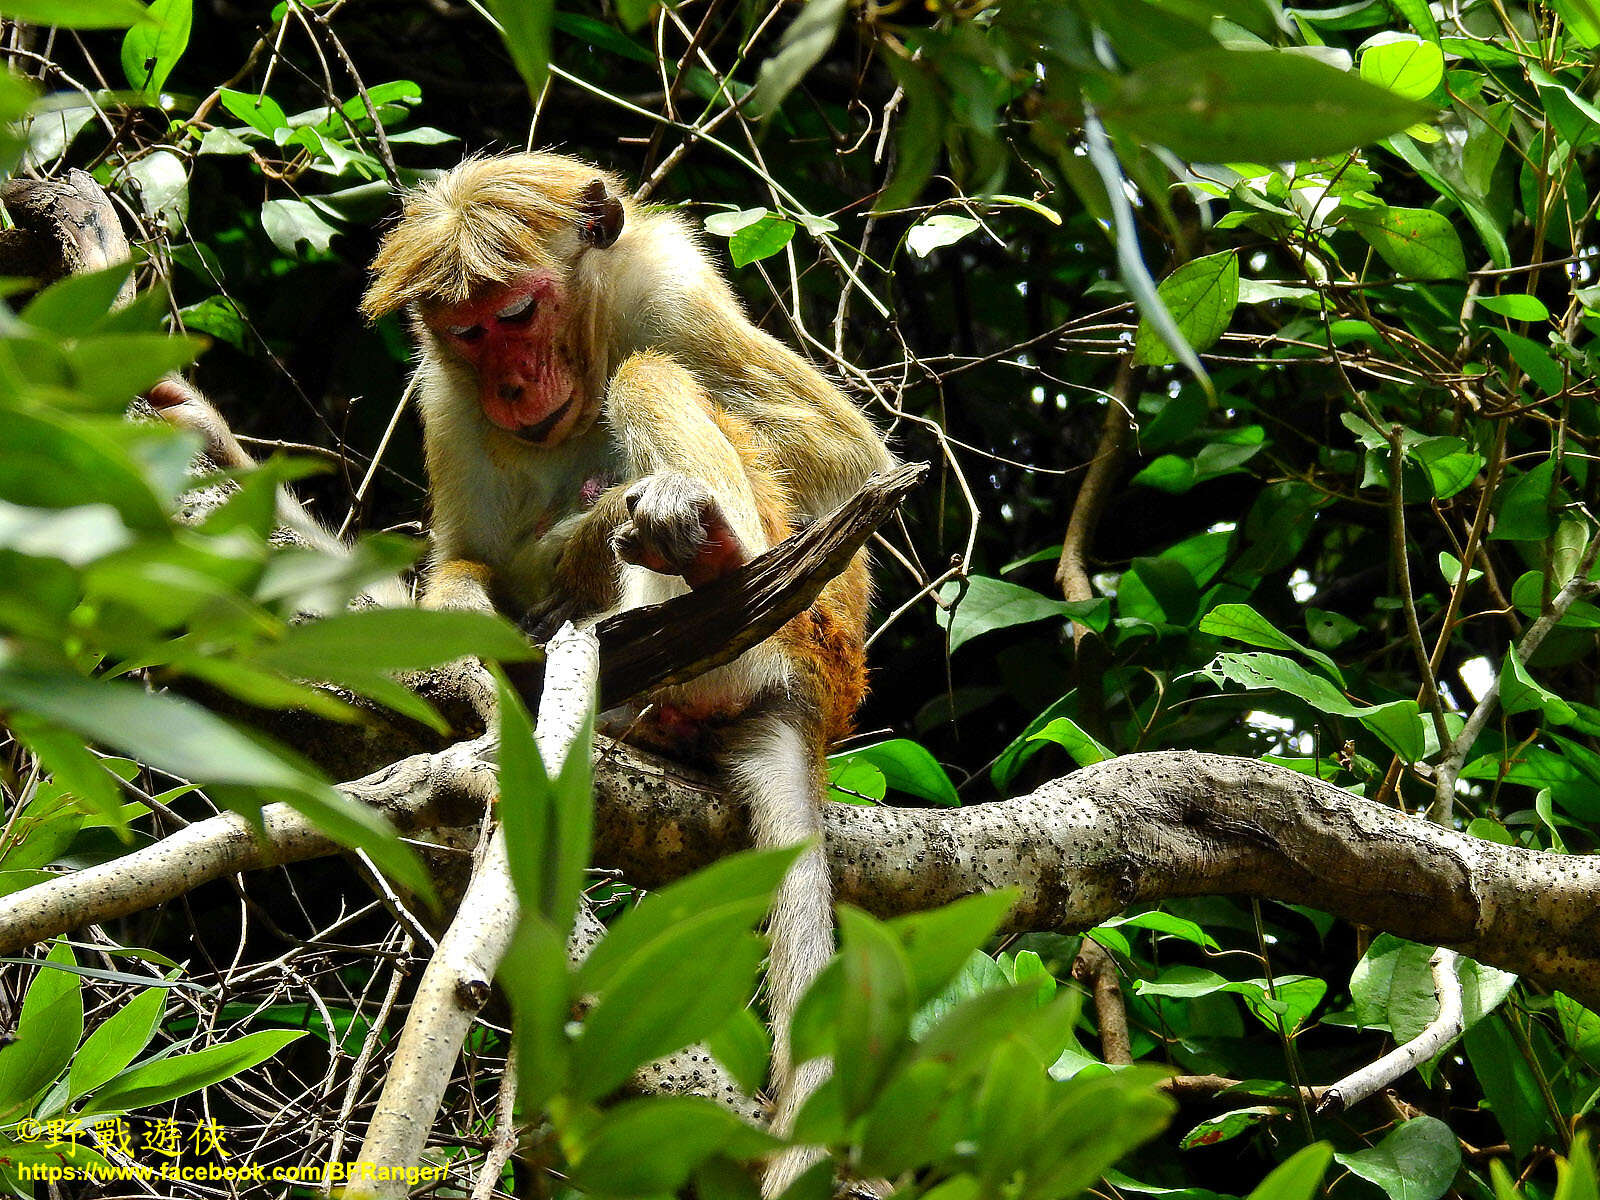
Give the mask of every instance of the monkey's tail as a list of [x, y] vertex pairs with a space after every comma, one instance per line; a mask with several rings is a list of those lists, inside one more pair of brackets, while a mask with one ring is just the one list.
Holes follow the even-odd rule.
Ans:
[[[729, 781], [737, 797], [748, 806], [754, 839], [763, 848], [810, 842], [777, 891], [769, 923], [770, 948], [768, 991], [773, 1030], [774, 1134], [787, 1135], [801, 1106], [831, 1073], [831, 1062], [820, 1058], [797, 1064], [792, 1061], [789, 1026], [800, 999], [834, 952], [831, 883], [822, 843], [821, 805], [826, 795], [826, 774], [820, 718], [812, 707], [789, 703], [741, 721], [729, 755]], [[822, 1156], [818, 1150], [799, 1149], [779, 1154], [769, 1166], [762, 1186], [765, 1197], [776, 1196]]]

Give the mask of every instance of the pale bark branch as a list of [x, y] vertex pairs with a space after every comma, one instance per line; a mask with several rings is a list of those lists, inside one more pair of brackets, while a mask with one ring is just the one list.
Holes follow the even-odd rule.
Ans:
[[1405, 1074], [1431, 1059], [1465, 1030], [1462, 987], [1457, 971], [1458, 955], [1451, 950], [1440, 948], [1431, 957], [1430, 966], [1439, 1012], [1416, 1037], [1397, 1047], [1388, 1054], [1329, 1086], [1317, 1106], [1318, 1114], [1338, 1114], [1372, 1096]]
[[[1235, 894], [1310, 904], [1344, 919], [1457, 952], [1563, 990], [1586, 1005], [1600, 1005], [1600, 859], [1503, 846], [1417, 820], [1285, 768], [1220, 755], [1167, 751], [1126, 756], [1079, 771], [1012, 800], [951, 810], [826, 806], [828, 852], [839, 899], [885, 915], [921, 910], [980, 891], [1015, 885], [1023, 892], [1006, 923], [1007, 931], [1089, 929], [1130, 905], [1183, 896]], [[329, 853], [335, 849], [282, 805], [264, 808], [265, 838], [233, 816], [204, 821], [144, 851], [0, 898], [0, 952], [9, 952], [78, 926], [137, 911], [223, 874]], [[596, 859], [640, 886], [656, 887], [750, 843], [745, 816], [709, 779], [627, 747], [611, 744], [598, 756]], [[485, 768], [466, 745], [396, 764], [392, 794], [385, 794], [381, 772], [359, 784], [399, 822], [414, 826], [425, 806], [407, 809], [393, 797], [467, 796]], [[170, 847], [180, 840], [188, 846], [187, 858]]]
[[[496, 825], [457, 911], [419, 983], [346, 1194], [354, 1200], [385, 1200], [406, 1195], [405, 1170], [419, 1163], [433, 1123], [468, 1032], [491, 993], [494, 974], [515, 930], [518, 911], [503, 826]], [[592, 634], [567, 627], [550, 640], [546, 665], [546, 681], [535, 732], [540, 755], [550, 771], [557, 771], [577, 738], [591, 709], [598, 672], [598, 644]]]

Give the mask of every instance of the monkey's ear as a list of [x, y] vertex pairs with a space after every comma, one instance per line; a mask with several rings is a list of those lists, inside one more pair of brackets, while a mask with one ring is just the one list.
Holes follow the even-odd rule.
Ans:
[[606, 248], [615, 243], [622, 230], [624, 222], [624, 211], [620, 201], [610, 191], [603, 180], [596, 178], [587, 185], [581, 195], [580, 236], [585, 243], [597, 248]]

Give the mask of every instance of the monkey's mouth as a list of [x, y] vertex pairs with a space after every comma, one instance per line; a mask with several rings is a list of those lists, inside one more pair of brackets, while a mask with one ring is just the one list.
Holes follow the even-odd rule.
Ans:
[[577, 396], [573, 395], [563, 404], [535, 424], [523, 426], [513, 431], [515, 436], [524, 441], [541, 446], [572, 406]]

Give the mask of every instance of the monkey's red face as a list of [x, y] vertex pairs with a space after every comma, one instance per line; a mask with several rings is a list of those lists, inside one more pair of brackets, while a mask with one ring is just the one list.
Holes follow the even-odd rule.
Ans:
[[560, 280], [551, 272], [537, 270], [508, 283], [490, 286], [463, 304], [433, 308], [424, 315], [428, 327], [473, 368], [478, 378], [480, 407], [490, 422], [532, 444], [551, 447], [585, 427], [592, 416], [586, 409], [578, 366], [574, 361], [565, 293]]

